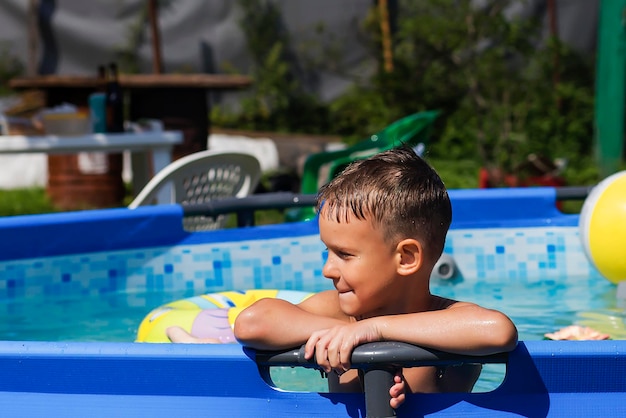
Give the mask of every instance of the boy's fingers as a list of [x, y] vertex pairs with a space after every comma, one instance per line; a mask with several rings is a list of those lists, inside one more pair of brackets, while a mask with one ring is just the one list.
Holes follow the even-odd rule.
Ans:
[[394, 409], [396, 409], [403, 404], [405, 400], [405, 396], [404, 393], [396, 397], [392, 397], [390, 400], [390, 406]]
[[317, 333], [313, 333], [309, 338], [306, 343], [305, 346], [305, 359], [312, 359], [316, 351], [316, 347], [319, 340]]
[[327, 357], [328, 353], [326, 349], [321, 347], [317, 347], [315, 351], [316, 361], [319, 366], [327, 373], [331, 372], [332, 368], [329, 362]]
[[315, 347], [311, 342], [311, 340], [308, 340], [305, 346], [305, 352], [304, 354], [306, 359], [308, 360], [312, 358], [315, 351]]
[[340, 359], [342, 367], [347, 370], [351, 368], [351, 355], [353, 351], [353, 347], [349, 346], [343, 346], [342, 349]]

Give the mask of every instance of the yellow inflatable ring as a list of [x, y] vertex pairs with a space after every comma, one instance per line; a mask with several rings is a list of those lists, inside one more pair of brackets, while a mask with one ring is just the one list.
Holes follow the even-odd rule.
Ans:
[[223, 343], [236, 343], [232, 328], [238, 314], [257, 300], [265, 298], [275, 298], [285, 300], [297, 304], [313, 294], [309, 292], [267, 289], [263, 290], [229, 291], [205, 294], [175, 301], [161, 306], [151, 311], [142, 321], [137, 332], [137, 342], [171, 342], [166, 334], [166, 329], [172, 326], [179, 326], [196, 338], [210, 338], [218, 340]]

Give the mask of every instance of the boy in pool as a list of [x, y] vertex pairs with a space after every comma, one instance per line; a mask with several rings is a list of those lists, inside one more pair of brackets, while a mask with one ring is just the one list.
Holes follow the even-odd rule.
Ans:
[[[319, 232], [328, 252], [322, 274], [333, 281], [335, 289], [318, 293], [297, 305], [278, 299], [262, 299], [247, 308], [237, 317], [234, 327], [235, 336], [242, 344], [259, 349], [286, 349], [306, 343], [305, 356], [316, 360], [329, 373], [329, 386], [332, 391], [361, 391], [361, 383], [357, 371], [349, 369], [352, 350], [360, 344], [377, 341], [399, 341], [459, 354], [483, 355], [512, 350], [517, 342], [517, 330], [511, 320], [502, 313], [470, 303], [451, 300], [430, 294], [429, 283], [432, 270], [442, 253], [452, 214], [450, 201], [445, 186], [435, 171], [410, 148], [403, 147], [384, 152], [352, 164], [338, 176], [320, 190], [318, 198]], [[479, 365], [441, 368], [427, 367], [406, 368], [399, 372], [390, 391], [392, 407], [397, 408], [404, 400], [406, 392], [470, 391], [481, 372]]]

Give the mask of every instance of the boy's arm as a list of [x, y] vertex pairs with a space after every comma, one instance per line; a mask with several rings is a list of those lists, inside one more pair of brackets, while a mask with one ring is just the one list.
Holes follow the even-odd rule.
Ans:
[[348, 319], [338, 308], [336, 291], [325, 291], [314, 295], [297, 305], [283, 300], [267, 298], [259, 300], [244, 310], [238, 315], [234, 325], [234, 334], [238, 341], [244, 345], [259, 349], [280, 349], [294, 347], [305, 343], [314, 331], [329, 328], [338, 325], [345, 324]]
[[500, 312], [484, 308], [474, 304], [457, 302], [444, 309], [415, 313], [379, 316], [314, 332], [307, 342], [306, 347], [307, 354], [315, 352], [317, 363], [327, 371], [332, 370], [340, 371], [349, 369], [352, 350], [357, 346], [368, 342], [383, 341], [399, 341], [453, 353], [472, 355], [485, 355], [512, 350], [517, 345], [517, 330], [509, 318]]
[[472, 355], [486, 355], [511, 350], [517, 345], [517, 330], [511, 320], [501, 312], [481, 307], [472, 303], [456, 302], [442, 309], [424, 312], [374, 317], [340, 327], [334, 327], [326, 332], [315, 334], [307, 343], [308, 349], [312, 350], [317, 346], [325, 347], [328, 351], [328, 358], [332, 368], [349, 365], [349, 356], [354, 347], [364, 343], [378, 341], [399, 341], [453, 353]]
[[485, 308], [475, 304], [463, 302], [456, 302], [444, 309], [413, 314], [377, 317], [371, 319], [377, 323], [375, 327], [379, 330], [381, 340], [401, 341], [453, 353], [472, 355], [485, 355], [512, 350], [516, 347], [518, 336], [517, 329], [513, 323], [506, 315], [499, 311]]

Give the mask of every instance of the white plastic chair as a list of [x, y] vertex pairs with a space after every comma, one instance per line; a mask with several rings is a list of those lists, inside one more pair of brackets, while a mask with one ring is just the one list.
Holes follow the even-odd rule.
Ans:
[[[173, 203], [203, 203], [213, 200], [229, 197], [244, 197], [253, 193], [261, 177], [261, 171], [260, 164], [257, 158], [250, 154], [243, 153], [208, 150], [194, 153], [183, 157], [173, 162], [157, 173], [145, 186], [128, 207], [134, 209], [143, 205]], [[202, 216], [184, 217], [183, 224], [185, 230], [193, 231], [219, 229], [224, 227], [228, 216], [220, 215], [215, 218]]]

